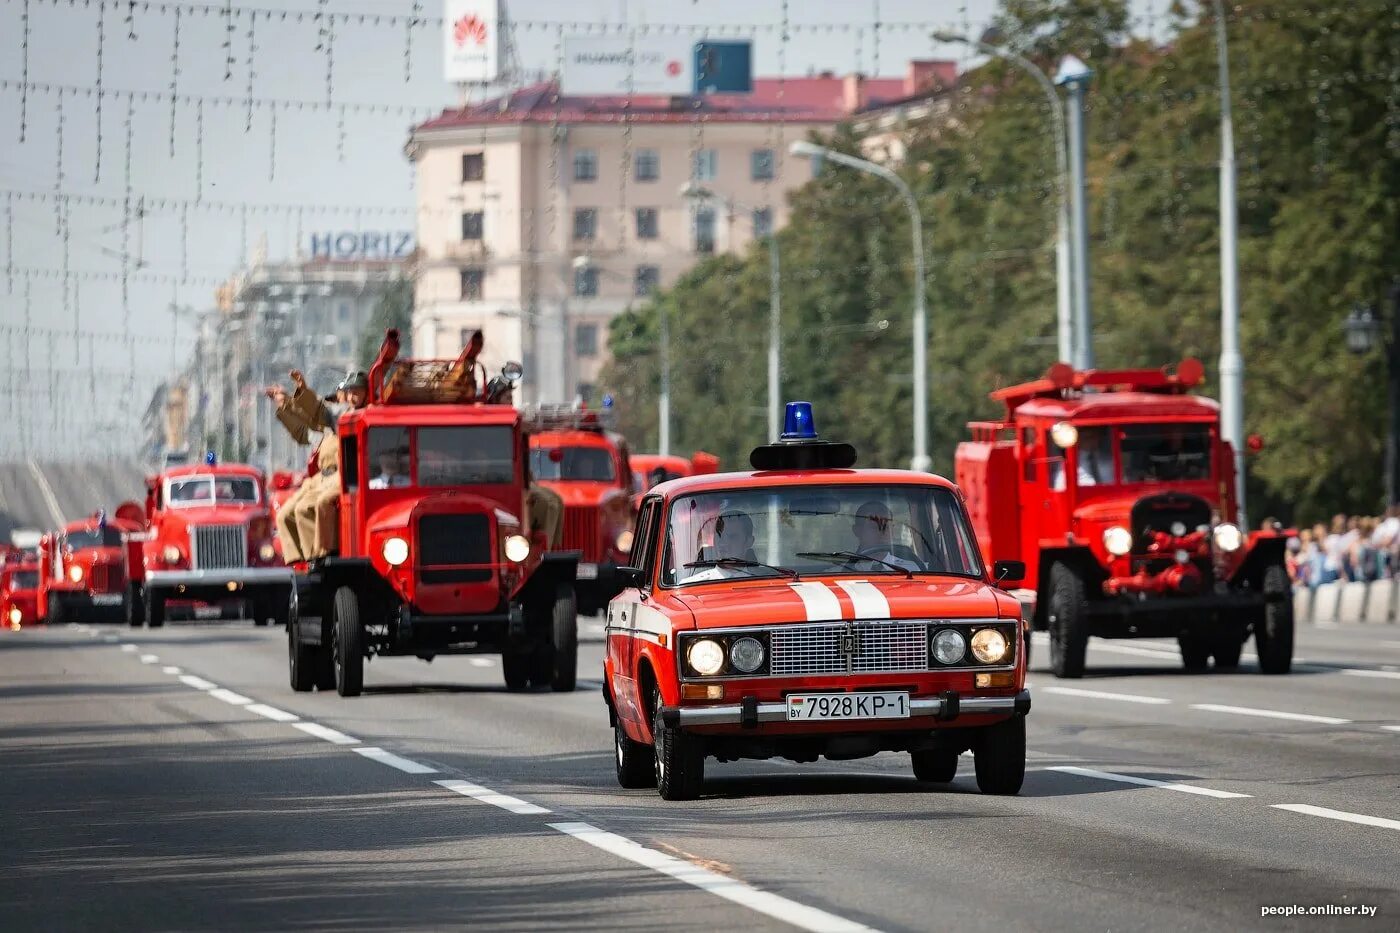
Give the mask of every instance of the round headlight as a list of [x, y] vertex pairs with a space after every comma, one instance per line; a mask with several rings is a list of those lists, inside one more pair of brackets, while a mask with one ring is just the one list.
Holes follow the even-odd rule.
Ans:
[[971, 649], [977, 660], [983, 663], [997, 663], [1005, 659], [1008, 652], [1009, 642], [1001, 632], [992, 628], [980, 629], [971, 639]]
[[1059, 422], [1051, 427], [1051, 438], [1056, 445], [1064, 449], [1072, 448], [1077, 444], [1078, 436], [1077, 428], [1073, 424], [1066, 422]]
[[276, 555], [274, 547], [270, 544], [264, 543], [259, 549], [259, 556], [262, 561], [270, 561], [274, 559]]
[[932, 641], [934, 658], [940, 663], [947, 665], [953, 664], [963, 659], [966, 651], [966, 641], [961, 633], [952, 629], [942, 629], [935, 634]]
[[166, 545], [162, 551], [162, 558], [167, 563], [175, 563], [180, 560], [181, 554], [178, 548], [172, 545]]
[[522, 563], [529, 557], [531, 548], [530, 542], [526, 537], [519, 535], [511, 535], [504, 541], [504, 551], [508, 560], [517, 563]]
[[760, 669], [765, 659], [765, 650], [761, 641], [751, 637], [742, 637], [735, 640], [730, 646], [730, 661], [734, 668], [743, 673], [750, 674]]
[[1171, 523], [1170, 530], [1172, 535], [1178, 537], [1185, 535], [1186, 531], [1186, 526], [1183, 522], [1178, 521]]
[[1121, 526], [1112, 526], [1103, 532], [1103, 542], [1106, 550], [1113, 556], [1122, 556], [1128, 554], [1132, 546], [1132, 537], [1130, 532]]
[[630, 529], [622, 531], [618, 536], [615, 543], [617, 550], [623, 553], [630, 553], [634, 540], [634, 534]]
[[1243, 534], [1238, 526], [1227, 522], [1216, 526], [1213, 533], [1213, 539], [1216, 547], [1225, 552], [1233, 552], [1239, 549], [1243, 543]]
[[391, 537], [385, 541], [382, 550], [383, 556], [387, 563], [396, 567], [402, 564], [408, 559], [409, 549], [408, 543], [401, 537]]
[[9, 620], [12, 625], [19, 626], [22, 620], [22, 611], [17, 607], [11, 607], [9, 614]]
[[78, 565], [72, 565], [69, 569], [68, 575], [70, 580], [75, 583], [81, 582], [83, 578], [83, 568]]
[[712, 639], [702, 638], [691, 643], [687, 650], [686, 656], [689, 667], [698, 674], [705, 676], [713, 675], [719, 673], [724, 666], [725, 656], [724, 650], [720, 643]]

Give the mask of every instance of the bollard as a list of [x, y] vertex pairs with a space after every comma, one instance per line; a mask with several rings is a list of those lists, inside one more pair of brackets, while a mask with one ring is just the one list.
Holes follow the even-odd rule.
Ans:
[[1368, 584], [1363, 581], [1339, 583], [1340, 593], [1338, 598], [1337, 621], [1353, 623], [1365, 621], [1368, 590]]
[[1394, 608], [1396, 588], [1394, 579], [1387, 578], [1374, 581], [1368, 584], [1369, 589], [1364, 616], [1364, 621], [1368, 623], [1388, 623], [1394, 620]]
[[1337, 622], [1338, 608], [1341, 591], [1341, 583], [1329, 583], [1320, 585], [1315, 588], [1313, 596], [1312, 617], [1311, 621], [1315, 624], [1331, 624]]

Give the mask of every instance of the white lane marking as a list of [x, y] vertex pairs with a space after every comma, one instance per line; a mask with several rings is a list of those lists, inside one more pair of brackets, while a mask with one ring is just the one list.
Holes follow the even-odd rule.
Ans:
[[1272, 808], [1359, 824], [1395, 830], [1400, 830], [1400, 820], [1388, 819], [1309, 805], [1297, 804], [1273, 804]]
[[1386, 725], [1381, 728], [1389, 731], [1400, 732], [1400, 725]]
[[1051, 686], [1040, 689], [1044, 692], [1079, 697], [1119, 701], [1143, 704], [1163, 705], [1173, 703], [1170, 699], [1152, 696], [1124, 694], [1076, 688]]
[[299, 719], [297, 715], [283, 710], [260, 703], [253, 703], [245, 707], [246, 710], [278, 722], [295, 722]]
[[137, 651], [137, 645], [130, 643], [125, 643], [121, 645], [121, 651], [130, 653]]
[[485, 668], [495, 666], [495, 660], [488, 658], [480, 658], [474, 657], [469, 659], [469, 663], [473, 666]]
[[1278, 719], [1334, 725], [1340, 725], [1350, 723], [1348, 719], [1290, 712], [1215, 704], [1191, 704], [1191, 708], [1199, 710]]
[[1223, 799], [1249, 798], [1253, 795], [1218, 790], [1203, 787], [1115, 773], [1073, 766], [1050, 766], [1045, 769], [1110, 781], [1167, 789], [1192, 794]]
[[464, 780], [438, 780], [434, 783], [454, 792], [520, 815], [538, 815], [553, 812], [547, 809], [511, 796], [499, 793]]
[[643, 846], [629, 839], [582, 822], [548, 823], [552, 828], [602, 850], [801, 929], [826, 933], [847, 933], [851, 931], [866, 931], [870, 928], [838, 916], [753, 887], [743, 882], [709, 870], [693, 863]]
[[360, 745], [360, 740], [338, 731], [313, 722], [298, 722], [293, 724], [295, 728], [315, 737], [340, 745]]
[[163, 673], [170, 675], [177, 675], [181, 673], [181, 669], [177, 666], [166, 666], [162, 668]]
[[108, 634], [110, 635], [104, 635], [103, 638], [104, 642], [111, 644], [116, 644], [119, 640], [117, 636]]
[[195, 689], [207, 691], [217, 689], [218, 685], [199, 677], [192, 675], [182, 675], [178, 678], [181, 682]]
[[1343, 669], [1338, 672], [1348, 676], [1400, 680], [1400, 672], [1388, 670], [1350, 669]]
[[834, 590], [819, 582], [795, 582], [788, 585], [802, 599], [808, 622], [839, 620], [842, 616], [840, 602]]
[[838, 581], [838, 585], [845, 591], [852, 601], [856, 619], [889, 619], [891, 615], [888, 602], [881, 590], [869, 581]]
[[232, 705], [244, 706], [254, 702], [249, 698], [233, 692], [224, 688], [217, 688], [209, 691], [209, 696]]
[[1133, 646], [1121, 645], [1097, 644], [1091, 642], [1089, 648], [1104, 652], [1152, 658], [1169, 661], [1179, 661], [1179, 652]]
[[425, 774], [438, 773], [437, 769], [391, 753], [377, 747], [362, 747], [353, 749], [354, 752], [366, 758], [397, 769], [410, 774]]
[[141, 654], [139, 660], [144, 664], [156, 664], [159, 660], [158, 656], [153, 654]]

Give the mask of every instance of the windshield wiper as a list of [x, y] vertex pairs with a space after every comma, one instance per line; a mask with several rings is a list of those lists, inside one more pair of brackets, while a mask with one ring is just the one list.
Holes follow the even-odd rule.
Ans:
[[721, 557], [723, 558], [702, 559], [682, 564], [685, 569], [698, 568], [725, 567], [742, 569], [759, 568], [766, 568], [795, 579], [799, 579], [798, 573], [793, 569], [735, 557]]
[[851, 551], [831, 551], [829, 552], [799, 552], [796, 556], [802, 558], [828, 560], [833, 562], [840, 561], [846, 563], [852, 563], [867, 561], [882, 564], [896, 571], [904, 573], [907, 579], [913, 579], [913, 571], [908, 568], [878, 557]]

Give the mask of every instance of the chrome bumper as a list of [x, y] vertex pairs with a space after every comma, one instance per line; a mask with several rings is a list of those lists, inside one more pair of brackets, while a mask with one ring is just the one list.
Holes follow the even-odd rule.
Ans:
[[[663, 722], [670, 727], [682, 727], [720, 725], [748, 725], [767, 722], [788, 722], [787, 702], [771, 702], [711, 706], [669, 707], [661, 709]], [[1031, 699], [1029, 690], [1023, 690], [1015, 697], [966, 697], [954, 695], [910, 699], [911, 719], [932, 717], [944, 721], [951, 721], [962, 715], [979, 714], [1026, 714], [1030, 711]], [[901, 721], [885, 719], [824, 720], [823, 724], [842, 722], [857, 727], [862, 723], [876, 722], [885, 723]]]
[[152, 571], [147, 574], [145, 584], [148, 589], [181, 586], [226, 586], [231, 583], [242, 585], [292, 584], [293, 572], [290, 567], [264, 567], [260, 568], [236, 568], [201, 570], [180, 570]]

